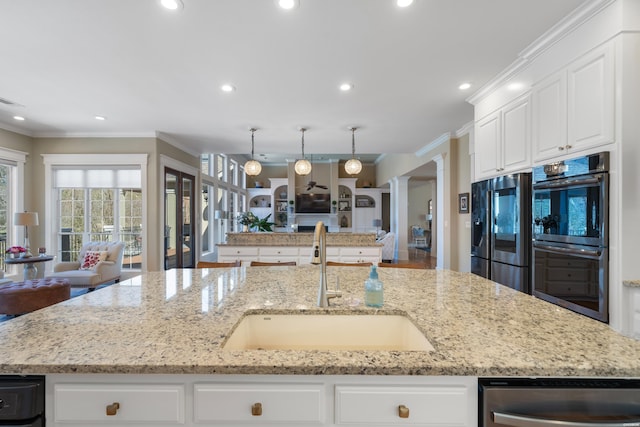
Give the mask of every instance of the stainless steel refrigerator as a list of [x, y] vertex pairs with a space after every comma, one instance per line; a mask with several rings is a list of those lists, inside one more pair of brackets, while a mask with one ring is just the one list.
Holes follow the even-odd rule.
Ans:
[[471, 272], [526, 293], [531, 293], [531, 181], [531, 173], [520, 173], [498, 177], [490, 180], [473, 183], [471, 192], [472, 214], [471, 247]]
[[471, 231], [471, 272], [485, 278], [490, 279], [491, 261], [491, 198], [492, 180], [486, 180], [478, 182], [472, 184], [471, 193], [471, 210], [472, 214], [471, 219], [472, 224]]

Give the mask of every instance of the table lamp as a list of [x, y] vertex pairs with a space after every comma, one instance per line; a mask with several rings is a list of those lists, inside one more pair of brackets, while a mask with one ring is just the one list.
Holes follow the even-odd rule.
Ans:
[[379, 230], [382, 224], [382, 220], [380, 219], [373, 219], [373, 226], [376, 227], [376, 235], [380, 234], [379, 233]]
[[30, 251], [30, 247], [28, 229], [29, 226], [35, 226], [39, 225], [38, 214], [37, 212], [28, 212], [16, 212], [13, 219], [14, 225], [19, 226], [25, 226], [24, 246], [26, 250], [23, 256], [26, 257], [31, 257], [33, 256]]

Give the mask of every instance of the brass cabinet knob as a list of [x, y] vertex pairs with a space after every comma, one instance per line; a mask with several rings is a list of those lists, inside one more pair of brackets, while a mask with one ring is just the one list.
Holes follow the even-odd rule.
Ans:
[[566, 147], [560, 146], [558, 148], [559, 151], [563, 151], [565, 148]]
[[262, 414], [262, 404], [258, 402], [259, 403], [254, 403], [251, 408], [251, 412], [252, 416], [261, 416]]
[[112, 416], [116, 415], [120, 407], [120, 404], [117, 402], [115, 402], [111, 404], [106, 406], [106, 415], [108, 416]]
[[400, 418], [409, 418], [409, 408], [404, 405], [399, 405], [398, 408], [398, 414]]

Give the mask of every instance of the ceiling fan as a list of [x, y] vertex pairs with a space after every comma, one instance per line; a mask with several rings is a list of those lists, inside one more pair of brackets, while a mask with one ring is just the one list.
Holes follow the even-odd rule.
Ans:
[[328, 186], [320, 184], [317, 184], [316, 181], [310, 180], [307, 185], [306, 191], [308, 191], [315, 187], [316, 188], [318, 188], [328, 190]]

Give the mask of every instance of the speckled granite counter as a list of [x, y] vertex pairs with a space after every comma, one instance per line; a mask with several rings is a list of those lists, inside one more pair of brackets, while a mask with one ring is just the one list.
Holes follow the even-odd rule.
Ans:
[[625, 286], [632, 287], [640, 287], [640, 280], [626, 280], [622, 282]]
[[[268, 232], [262, 232], [250, 233], [244, 232], [242, 233], [227, 233], [227, 242], [219, 245], [225, 246], [300, 246], [311, 247], [313, 243], [313, 233], [290, 233]], [[350, 247], [359, 246], [381, 246], [381, 244], [376, 242], [376, 233], [326, 233], [327, 238], [326, 242], [327, 246], [346, 246]]]
[[293, 351], [271, 350], [229, 351], [222, 349], [222, 342], [246, 312], [281, 312], [376, 313], [375, 309], [352, 304], [363, 297], [363, 284], [368, 269], [353, 267], [328, 267], [330, 282], [338, 273], [344, 297], [328, 310], [315, 307], [319, 269], [316, 265], [295, 267], [250, 267], [203, 270], [174, 270], [150, 273], [0, 324], [0, 371], [4, 373], [135, 373], [373, 375], [570, 376], [640, 376], [640, 342], [618, 335], [606, 325], [470, 274], [431, 270], [380, 268], [380, 278], [385, 282], [385, 307], [379, 313], [406, 313], [425, 334], [435, 348], [434, 352], [366, 351]]

